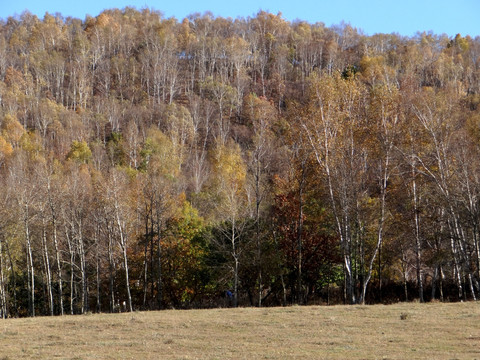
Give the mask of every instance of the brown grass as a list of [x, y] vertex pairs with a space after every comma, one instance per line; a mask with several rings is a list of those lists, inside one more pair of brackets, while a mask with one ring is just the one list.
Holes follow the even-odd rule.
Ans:
[[434, 304], [405, 303], [396, 305], [268, 308], [255, 308], [146, 312], [0, 320], [0, 359], [221, 359], [480, 359], [480, 303]]

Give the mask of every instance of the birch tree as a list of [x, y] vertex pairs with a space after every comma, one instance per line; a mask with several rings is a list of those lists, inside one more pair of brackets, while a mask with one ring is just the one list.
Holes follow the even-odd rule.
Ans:
[[351, 81], [345, 80], [337, 75], [331, 76], [322, 75], [312, 77], [310, 86], [309, 105], [308, 113], [298, 119], [305, 131], [325, 181], [327, 194], [335, 221], [337, 233], [339, 237], [343, 258], [346, 298], [349, 303], [356, 303], [358, 299], [355, 294], [354, 263], [353, 254], [359, 223], [357, 222], [358, 206], [364, 190], [365, 178], [365, 153], [358, 143], [357, 130], [360, 126], [358, 112], [362, 93], [361, 85], [355, 80]]
[[251, 95], [246, 99], [245, 109], [246, 115], [251, 123], [253, 135], [252, 142], [249, 153], [248, 168], [249, 185], [253, 188], [254, 200], [255, 244], [256, 242], [256, 263], [258, 274], [258, 306], [262, 306], [263, 291], [262, 252], [262, 241], [261, 224], [263, 207], [269, 192], [269, 173], [272, 167], [271, 161], [272, 157], [272, 145], [273, 139], [272, 128], [272, 124], [275, 120], [276, 112], [273, 106], [265, 99]]
[[219, 250], [228, 254], [231, 259], [230, 269], [233, 276], [233, 306], [237, 308], [239, 297], [239, 273], [241, 261], [242, 250], [242, 237], [246, 224], [244, 220], [246, 213], [246, 194], [245, 190], [246, 172], [246, 167], [239, 150], [238, 146], [232, 144], [229, 147], [218, 145], [213, 162], [213, 166], [216, 177], [216, 195], [218, 199], [216, 202], [216, 210], [218, 225], [222, 239], [217, 243]]

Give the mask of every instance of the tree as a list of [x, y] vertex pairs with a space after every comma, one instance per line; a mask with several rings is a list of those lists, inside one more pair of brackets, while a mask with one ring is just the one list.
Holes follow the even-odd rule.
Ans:
[[106, 190], [106, 199], [112, 223], [114, 227], [113, 233], [116, 239], [122, 255], [125, 280], [126, 298], [126, 303], [128, 307], [128, 311], [133, 312], [133, 307], [130, 280], [130, 273], [128, 255], [129, 239], [135, 237], [135, 230], [136, 226], [135, 221], [136, 200], [138, 197], [135, 191], [135, 187], [129, 188], [131, 185], [127, 173], [119, 169], [111, 168], [111, 179]]
[[[62, 208], [62, 221], [70, 258], [69, 268], [70, 274], [70, 313], [74, 314], [78, 305], [78, 311], [83, 314], [89, 311], [89, 289], [88, 274], [89, 270], [88, 257], [89, 250], [91, 246], [91, 240], [88, 234], [88, 227], [90, 216], [90, 209], [92, 205], [92, 185], [91, 174], [88, 167], [84, 164], [76, 162], [70, 162], [65, 170], [65, 181], [64, 185], [65, 197], [63, 200], [64, 204]], [[77, 278], [80, 282], [79, 304], [75, 304], [77, 288], [76, 283]]]
[[305, 116], [299, 119], [306, 133], [316, 159], [326, 183], [326, 189], [335, 221], [344, 261], [344, 272], [346, 292], [346, 300], [350, 303], [355, 303], [357, 299], [354, 290], [355, 286], [354, 271], [353, 267], [355, 263], [354, 254], [355, 242], [362, 231], [362, 224], [358, 220], [360, 199], [364, 191], [365, 181], [365, 153], [359, 143], [358, 131], [362, 128], [359, 115], [362, 88], [358, 81], [344, 80], [338, 75], [332, 77], [325, 75], [313, 77], [311, 81], [309, 110]]
[[266, 208], [265, 202], [267, 197], [270, 192], [269, 176], [271, 171], [271, 165], [273, 141], [273, 134], [272, 130], [276, 115], [276, 111], [271, 103], [264, 99], [251, 94], [245, 101], [245, 116], [249, 121], [253, 135], [249, 153], [248, 168], [248, 178], [254, 194], [254, 220], [255, 224], [256, 264], [258, 275], [258, 307], [262, 306], [263, 291], [262, 254], [262, 244], [264, 235], [261, 230], [262, 226], [261, 221], [263, 217], [262, 209]]
[[175, 307], [187, 307], [192, 305], [196, 298], [203, 294], [208, 293], [208, 283], [203, 283], [208, 277], [208, 270], [205, 266], [206, 246], [204, 235], [205, 228], [204, 221], [199, 215], [197, 210], [187, 201], [182, 199], [185, 196], [180, 196], [178, 200], [181, 204], [172, 218], [168, 220], [162, 245], [162, 263], [165, 301], [171, 304]]
[[239, 287], [239, 270], [242, 252], [242, 237], [246, 224], [245, 220], [247, 201], [245, 189], [246, 174], [247, 170], [244, 162], [241, 156], [239, 147], [235, 145], [226, 146], [218, 145], [212, 162], [213, 171], [215, 175], [215, 197], [217, 198], [215, 202], [215, 212], [217, 216], [217, 226], [220, 233], [220, 239], [216, 240], [219, 250], [228, 254], [233, 264], [229, 265], [233, 274], [233, 303], [234, 307], [238, 307]]
[[[378, 215], [375, 216], [378, 222], [376, 234], [377, 241], [369, 262], [365, 280], [363, 282], [363, 287], [360, 302], [364, 304], [366, 296], [367, 287], [372, 276], [374, 262], [377, 256], [380, 264], [381, 260], [381, 251], [384, 240], [385, 228], [389, 217], [387, 203], [388, 185], [390, 181], [394, 170], [396, 166], [394, 162], [394, 152], [399, 136], [398, 130], [400, 121], [398, 112], [398, 92], [396, 88], [385, 85], [373, 89], [371, 92], [370, 109], [371, 123], [374, 128], [369, 131], [374, 135], [376, 142], [373, 149], [365, 149], [371, 151], [370, 158], [373, 158], [373, 166], [371, 166], [375, 171], [374, 177], [378, 184], [378, 197], [379, 207]], [[381, 291], [381, 267], [379, 264], [379, 286]]]
[[34, 203], [38, 195], [36, 186], [30, 186], [30, 181], [32, 180], [33, 170], [35, 166], [35, 159], [30, 157], [32, 154], [20, 148], [14, 155], [15, 166], [10, 168], [8, 180], [9, 188], [15, 198], [18, 208], [19, 219], [24, 236], [26, 253], [27, 280], [28, 294], [28, 314], [33, 317], [36, 315], [35, 300], [35, 272], [36, 266], [34, 260], [34, 250], [31, 225], [34, 214]]
[[415, 114], [429, 140], [430, 152], [421, 158], [417, 156], [423, 171], [433, 182], [442, 200], [442, 212], [445, 218], [445, 226], [448, 231], [454, 267], [454, 276], [458, 290], [458, 297], [462, 300], [465, 296], [462, 278], [464, 271], [468, 278], [470, 290], [475, 299], [475, 291], [473, 286], [472, 269], [467, 264], [471, 263], [470, 255], [466, 250], [468, 246], [465, 229], [461, 218], [458, 200], [454, 194], [458, 182], [456, 166], [456, 161], [449, 160], [454, 148], [451, 140], [455, 130], [454, 117], [449, 116], [452, 110], [451, 105], [446, 99], [446, 93], [437, 94], [428, 90], [419, 99], [420, 103], [414, 107]]
[[193, 14], [184, 19], [166, 18], [157, 10], [110, 9], [84, 20], [47, 14], [41, 19], [28, 12], [3, 20], [0, 25], [0, 280], [0, 312], [5, 316], [44, 315], [109, 310], [113, 311], [216, 305], [221, 291], [233, 290], [236, 305], [248, 298], [251, 305], [306, 303], [317, 297], [343, 299], [347, 303], [387, 302], [417, 294], [421, 302], [440, 296], [443, 300], [478, 299], [480, 286], [479, 161], [480, 96], [479, 41], [469, 36], [420, 33], [408, 38], [389, 33], [367, 36], [345, 23], [328, 27], [324, 23], [288, 22], [279, 14], [260, 11], [252, 17], [234, 19], [217, 17], [211, 13]]
[[231, 128], [230, 117], [232, 116], [232, 112], [235, 107], [236, 92], [234, 88], [220, 80], [215, 80], [211, 77], [208, 77], [202, 86], [210, 97], [210, 99], [216, 103], [218, 107], [218, 116], [216, 130], [215, 134], [216, 142], [224, 146], [226, 145], [230, 134], [230, 126]]
[[176, 207], [175, 200], [178, 189], [176, 182], [182, 165], [181, 156], [183, 151], [173, 144], [167, 136], [157, 128], [152, 127], [149, 131], [142, 153], [144, 164], [144, 169], [148, 171], [143, 178], [142, 189], [142, 218], [145, 230], [143, 235], [144, 253], [143, 266], [144, 270], [143, 287], [143, 305], [147, 306], [147, 293], [150, 287], [150, 300], [155, 302], [154, 308], [161, 309], [163, 305], [163, 273], [162, 269], [163, 259], [162, 253], [164, 237], [168, 222], [175, 212]]
[[85, 163], [89, 162], [92, 156], [92, 153], [88, 145], [85, 141], [76, 141], [74, 140], [71, 145], [71, 147], [70, 151], [67, 155], [67, 159], [76, 161], [80, 163]]

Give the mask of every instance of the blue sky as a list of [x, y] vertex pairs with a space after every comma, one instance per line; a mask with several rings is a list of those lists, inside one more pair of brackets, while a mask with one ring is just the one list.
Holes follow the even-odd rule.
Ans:
[[439, 0], [323, 0], [300, 1], [264, 0], [169, 0], [73, 0], [0, 0], [0, 18], [5, 19], [9, 16], [20, 14], [27, 9], [42, 19], [46, 11], [52, 14], [58, 12], [65, 16], [70, 16], [85, 19], [86, 15], [96, 16], [105, 9], [132, 6], [138, 9], [146, 7], [161, 11], [167, 17], [175, 17], [180, 20], [189, 14], [210, 10], [214, 15], [233, 18], [253, 16], [261, 9], [275, 13], [281, 12], [284, 18], [290, 21], [297, 19], [305, 20], [311, 23], [322, 22], [329, 26], [338, 24], [342, 21], [362, 30], [368, 35], [393, 32], [412, 37], [418, 31], [432, 31], [437, 34], [446, 34], [451, 37], [458, 33], [463, 35], [480, 36], [480, 0], [457, 0], [453, 1]]

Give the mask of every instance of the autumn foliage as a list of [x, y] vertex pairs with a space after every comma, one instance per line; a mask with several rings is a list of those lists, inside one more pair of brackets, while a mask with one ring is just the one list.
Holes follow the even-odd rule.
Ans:
[[191, 15], [181, 21], [151, 10], [111, 9], [84, 20], [47, 14], [41, 19], [27, 12], [0, 21], [0, 313], [5, 317], [145, 309], [324, 303], [357, 303], [478, 299], [480, 288], [480, 38], [419, 33], [410, 38], [392, 34], [365, 35], [346, 24], [328, 27], [321, 23], [288, 22], [281, 16], [262, 11], [247, 19], [225, 19], [208, 13]]

